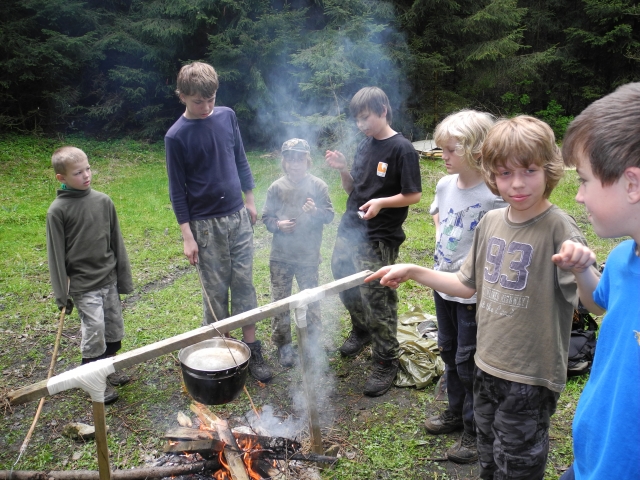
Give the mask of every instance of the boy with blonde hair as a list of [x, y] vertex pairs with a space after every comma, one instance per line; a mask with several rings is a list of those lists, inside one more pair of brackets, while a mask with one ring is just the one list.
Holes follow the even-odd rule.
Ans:
[[[229, 304], [233, 316], [258, 307], [253, 282], [253, 226], [258, 218], [252, 189], [255, 185], [250, 166], [246, 157], [235, 113], [228, 107], [214, 107], [219, 82], [215, 69], [206, 63], [194, 62], [182, 67], [178, 75], [176, 93], [187, 109], [168, 131], [165, 137], [166, 157], [170, 199], [183, 236], [185, 255], [193, 266], [198, 262], [204, 286], [215, 312], [210, 311], [203, 297], [204, 325], [229, 317]], [[255, 338], [255, 325], [242, 327], [244, 341], [251, 350], [249, 370], [253, 377], [262, 382], [269, 380], [272, 374], [262, 355], [261, 342]]]
[[[437, 182], [435, 197], [430, 210], [436, 226], [436, 242], [434, 270], [445, 272], [457, 272], [464, 261], [472, 245], [474, 231], [481, 219], [488, 211], [506, 206], [502, 199], [490, 191], [484, 181], [481, 165], [481, 151], [484, 139], [496, 120], [489, 114], [472, 110], [462, 110], [447, 117], [437, 126], [434, 135], [435, 142], [442, 150], [442, 156], [448, 174]], [[461, 298], [433, 290], [438, 326], [438, 345], [441, 356], [446, 366], [446, 381], [449, 407], [439, 414], [426, 419], [425, 428], [429, 433], [437, 435], [463, 429], [462, 437], [447, 451], [447, 458], [458, 463], [471, 463], [477, 460], [475, 424], [473, 416], [473, 377], [477, 327], [475, 318], [476, 310], [476, 296]]]
[[[114, 204], [108, 196], [91, 188], [92, 173], [86, 154], [76, 147], [66, 146], [55, 151], [52, 157], [52, 163], [57, 179], [62, 185], [48, 210], [46, 224], [48, 263], [55, 300], [60, 310], [66, 307], [66, 312], [70, 313], [75, 302], [81, 322], [81, 340], [82, 364], [113, 356], [120, 350], [125, 331], [119, 294], [127, 294], [134, 291], [129, 261], [122, 237]], [[112, 403], [118, 399], [118, 392], [112, 387], [126, 384], [131, 379], [123, 373], [116, 372], [108, 375], [104, 403]]]
[[[331, 264], [334, 278], [339, 279], [367, 269], [373, 270], [395, 262], [405, 237], [402, 226], [408, 214], [408, 206], [419, 202], [421, 197], [421, 179], [417, 152], [409, 141], [391, 128], [392, 112], [387, 95], [378, 87], [365, 87], [356, 93], [350, 103], [350, 111], [362, 133], [366, 136], [358, 146], [352, 168], [348, 168], [344, 155], [338, 151], [327, 151], [325, 157], [327, 164], [340, 172], [343, 189], [349, 194], [345, 213], [339, 226]], [[347, 357], [356, 357], [368, 343], [372, 343], [373, 369], [364, 386], [364, 395], [379, 396], [387, 392], [394, 381], [398, 368], [399, 344], [396, 337], [397, 327], [397, 295], [395, 291], [376, 282], [340, 292], [340, 297], [351, 317], [352, 329], [349, 336], [340, 348], [341, 354]]]
[[631, 479], [640, 476], [640, 330], [640, 158], [640, 83], [630, 83], [593, 103], [574, 119], [567, 130], [562, 148], [565, 164], [576, 167], [581, 182], [575, 200], [583, 204], [596, 234], [603, 238], [629, 237], [610, 252], [600, 280], [589, 267], [596, 257], [585, 245], [567, 242], [554, 260], [559, 266], [572, 269], [576, 277], [582, 303], [594, 314], [606, 313], [599, 330], [598, 345], [589, 378], [579, 399], [573, 423], [574, 463], [561, 480]]
[[[282, 167], [285, 175], [272, 183], [268, 190], [262, 218], [267, 230], [273, 233], [269, 265], [270, 271], [272, 300], [275, 302], [291, 295], [294, 276], [300, 290], [318, 287], [318, 280], [323, 227], [333, 220], [334, 212], [326, 183], [308, 172], [312, 164], [309, 142], [298, 138], [293, 138], [284, 142], [281, 149], [282, 155]], [[272, 321], [272, 341], [277, 346], [279, 363], [284, 367], [292, 367], [296, 361], [292, 345], [290, 311], [275, 315]], [[319, 301], [309, 304], [307, 316], [311, 342], [315, 344], [320, 338], [322, 326]]]
[[[477, 293], [477, 324], [478, 328], [474, 390], [474, 416], [477, 428], [477, 444], [481, 478], [514, 478], [543, 479], [549, 446], [549, 424], [567, 377], [568, 350], [573, 311], [579, 301], [575, 277], [571, 271], [555, 266], [551, 259], [568, 239], [585, 246], [586, 242], [573, 218], [547, 200], [563, 174], [562, 159], [551, 128], [540, 120], [525, 115], [498, 122], [489, 132], [482, 148], [483, 166], [488, 187], [510, 205], [506, 208], [488, 212], [476, 228], [470, 253], [457, 273], [435, 271], [414, 265], [400, 265], [384, 267], [366, 280], [380, 279], [380, 283], [395, 288], [402, 282], [412, 279], [439, 291], [466, 299]], [[598, 275], [595, 266], [588, 266], [593, 274]]]

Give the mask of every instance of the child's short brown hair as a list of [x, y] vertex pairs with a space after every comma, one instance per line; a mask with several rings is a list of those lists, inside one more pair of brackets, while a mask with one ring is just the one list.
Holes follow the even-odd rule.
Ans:
[[601, 180], [603, 187], [617, 182], [627, 167], [640, 167], [640, 83], [630, 83], [620, 87], [612, 93], [594, 102], [572, 121], [565, 134], [562, 150], [564, 161], [568, 166], [575, 166], [580, 155], [589, 158], [593, 175]]
[[564, 169], [561, 152], [555, 141], [553, 130], [545, 122], [530, 116], [522, 116], [500, 120], [493, 126], [487, 135], [482, 148], [482, 166], [487, 185], [494, 194], [499, 195], [495, 180], [496, 173], [509, 162], [521, 167], [526, 167], [533, 164], [542, 167], [545, 173], [546, 183], [544, 198], [548, 198], [564, 174]]
[[69, 167], [87, 159], [87, 155], [79, 148], [71, 146], [64, 146], [55, 151], [52, 156], [52, 165], [55, 173], [58, 174], [65, 175]]
[[456, 154], [460, 155], [471, 169], [477, 171], [481, 171], [481, 153], [482, 145], [490, 128], [494, 125], [495, 120], [493, 116], [487, 113], [465, 109], [449, 115], [437, 126], [434, 135], [434, 142], [441, 148], [451, 137], [457, 141]]
[[388, 124], [391, 125], [392, 119], [392, 110], [387, 96], [384, 91], [377, 87], [364, 87], [357, 92], [353, 97], [349, 106], [351, 115], [355, 118], [362, 112], [367, 110], [380, 116], [384, 113], [386, 107], [386, 119]]
[[195, 95], [199, 95], [206, 99], [212, 98], [216, 93], [219, 86], [218, 76], [215, 70], [211, 65], [201, 62], [193, 62], [182, 67], [177, 78], [177, 86], [176, 93], [178, 96], [182, 94], [188, 96]]

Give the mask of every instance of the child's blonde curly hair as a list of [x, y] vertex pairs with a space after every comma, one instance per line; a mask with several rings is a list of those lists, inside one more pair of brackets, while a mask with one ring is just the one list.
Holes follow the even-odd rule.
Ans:
[[481, 151], [484, 140], [490, 128], [494, 125], [495, 119], [491, 114], [474, 110], [465, 109], [449, 115], [437, 126], [434, 135], [434, 141], [438, 147], [443, 148], [444, 144], [452, 138], [457, 141], [455, 153], [463, 158], [471, 170], [481, 171]]

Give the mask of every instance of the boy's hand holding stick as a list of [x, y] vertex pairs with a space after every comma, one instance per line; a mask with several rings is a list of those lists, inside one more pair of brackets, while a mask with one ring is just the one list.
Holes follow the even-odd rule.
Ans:
[[365, 278], [364, 282], [368, 283], [375, 280], [380, 279], [380, 284], [396, 290], [400, 285], [400, 284], [412, 279], [411, 274], [411, 268], [414, 265], [408, 264], [396, 264], [398, 265], [387, 266], [383, 267], [373, 274]]

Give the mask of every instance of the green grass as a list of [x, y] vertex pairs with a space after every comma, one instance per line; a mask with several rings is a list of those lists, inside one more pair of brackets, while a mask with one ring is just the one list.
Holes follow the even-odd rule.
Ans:
[[[93, 187], [110, 195], [116, 206], [132, 265], [135, 292], [126, 299], [124, 352], [199, 327], [202, 314], [201, 296], [196, 274], [183, 256], [181, 236], [168, 199], [163, 145], [124, 141], [99, 142], [76, 136], [62, 140], [27, 137], [0, 137], [0, 232], [0, 339], [0, 393], [29, 385], [45, 377], [59, 315], [51, 295], [47, 263], [45, 227], [46, 212], [58, 186], [49, 163], [52, 150], [67, 143], [78, 146], [87, 153], [94, 173]], [[411, 406], [402, 408], [387, 401], [365, 411], [348, 411], [351, 419], [347, 442], [352, 445], [354, 459], [341, 461], [335, 469], [321, 473], [325, 479], [424, 478], [425, 458], [435, 456], [448, 440], [430, 436], [425, 441], [421, 428], [427, 403], [433, 400], [428, 391], [410, 391]], [[109, 439], [113, 465], [123, 469], [141, 465], [145, 456], [161, 450], [159, 435], [179, 410], [188, 411], [189, 401], [175, 381], [179, 366], [174, 355], [166, 355], [130, 369], [138, 381], [123, 388], [121, 400], [108, 409]], [[92, 423], [90, 406], [82, 392], [73, 390], [48, 399], [29, 451], [17, 469], [97, 469], [94, 443], [79, 444], [59, 435], [60, 428], [69, 421]], [[399, 261], [432, 265], [435, 228], [428, 212], [437, 181], [445, 172], [440, 162], [422, 161], [423, 196], [420, 203], [412, 207], [405, 228], [407, 240], [401, 249]], [[558, 478], [554, 466], [571, 464], [571, 418], [585, 378], [571, 379], [561, 397], [550, 434], [554, 440], [546, 479]], [[0, 422], [0, 468], [11, 468], [35, 410], [35, 403], [11, 408], [5, 404]], [[577, 187], [575, 172], [569, 171], [550, 199], [575, 217], [601, 262], [617, 241], [596, 238], [582, 208], [573, 200]], [[315, 158], [312, 173], [327, 181], [337, 214], [334, 223], [325, 229], [319, 282], [326, 283], [332, 280], [329, 264], [339, 218], [347, 202], [336, 172], [325, 167], [321, 158]], [[254, 280], [260, 306], [270, 302], [268, 259], [271, 236], [261, 224], [255, 226], [255, 251]], [[267, 188], [281, 173], [279, 158], [264, 152], [250, 152], [249, 157], [257, 185], [255, 190], [258, 212], [262, 209]], [[79, 321], [75, 312], [67, 318], [56, 371], [69, 369], [79, 364]], [[409, 281], [399, 291], [401, 313], [413, 305], [434, 314], [431, 290]], [[340, 306], [322, 313], [336, 342], [345, 336], [348, 327], [345, 312]], [[240, 415], [251, 408], [244, 396], [224, 407], [228, 415]], [[259, 322], [257, 336], [269, 344], [269, 323]], [[454, 478], [436, 463], [430, 472], [432, 478]], [[350, 363], [334, 357], [332, 365], [335, 370], [348, 369]], [[253, 396], [261, 392], [254, 384], [248, 386]], [[74, 461], [72, 453], [81, 449], [82, 456]], [[280, 400], [287, 405], [286, 390]]]

